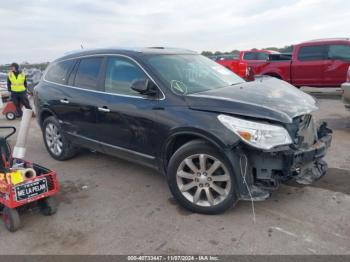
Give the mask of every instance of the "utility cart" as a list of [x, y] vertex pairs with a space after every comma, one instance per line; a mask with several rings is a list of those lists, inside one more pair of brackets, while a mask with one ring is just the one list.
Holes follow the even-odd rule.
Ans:
[[12, 101], [8, 101], [5, 105], [2, 111], [2, 114], [5, 115], [6, 119], [9, 120], [15, 120], [16, 118], [16, 114], [17, 114], [15, 105]]
[[1, 155], [0, 164], [0, 210], [2, 210], [2, 215], [6, 228], [11, 232], [15, 232], [20, 226], [20, 219], [18, 209], [35, 201], [38, 205], [42, 214], [49, 216], [56, 213], [57, 207], [56, 201], [52, 196], [58, 192], [58, 182], [56, 172], [30, 162], [24, 160], [12, 158], [11, 149], [7, 141], [8, 138], [16, 132], [16, 128], [9, 126], [0, 127], [0, 129], [11, 129], [10, 134], [0, 138], [0, 151]]

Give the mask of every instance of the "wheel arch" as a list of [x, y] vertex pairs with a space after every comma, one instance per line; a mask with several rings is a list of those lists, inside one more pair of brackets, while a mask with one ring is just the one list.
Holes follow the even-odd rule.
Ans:
[[182, 130], [178, 130], [171, 133], [166, 141], [163, 146], [161, 160], [162, 158], [162, 163], [161, 170], [164, 175], [166, 174], [169, 161], [171, 157], [180, 147], [189, 142], [195, 140], [200, 139], [205, 141], [214, 147], [226, 156], [225, 149], [229, 147], [229, 145], [220, 139], [216, 136], [204, 130], [198, 129], [192, 129], [188, 130], [183, 128]]
[[282, 76], [280, 74], [273, 72], [267, 72], [269, 73], [264, 73], [263, 75], [277, 78], [281, 80], [282, 80]]
[[51, 110], [47, 108], [44, 108], [40, 113], [39, 118], [38, 117], [39, 126], [42, 127], [43, 122], [44, 124], [45, 119], [51, 116], [57, 117], [55, 113]]

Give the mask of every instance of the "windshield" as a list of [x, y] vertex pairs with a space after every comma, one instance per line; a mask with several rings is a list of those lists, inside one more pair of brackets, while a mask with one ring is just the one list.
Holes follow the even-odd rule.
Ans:
[[168, 86], [175, 94], [186, 95], [221, 88], [227, 86], [245, 82], [244, 80], [229, 70], [208, 58], [201, 55], [192, 55], [186, 54], [184, 55], [154, 55], [147, 58], [149, 64], [160, 76], [168, 85]]

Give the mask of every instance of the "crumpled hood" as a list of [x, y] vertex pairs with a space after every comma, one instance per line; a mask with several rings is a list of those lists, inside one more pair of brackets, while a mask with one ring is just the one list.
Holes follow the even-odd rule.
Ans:
[[186, 101], [191, 109], [209, 111], [247, 116], [257, 118], [267, 119], [284, 123], [291, 123], [294, 117], [309, 113], [318, 109], [315, 99], [311, 96], [303, 92], [286, 82], [272, 77], [263, 77], [253, 82], [247, 82], [235, 85], [185, 96]]

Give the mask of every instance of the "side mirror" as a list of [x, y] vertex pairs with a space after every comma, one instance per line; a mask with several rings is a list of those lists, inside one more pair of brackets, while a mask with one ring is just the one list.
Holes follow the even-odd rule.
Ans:
[[152, 96], [157, 94], [157, 90], [154, 83], [151, 80], [147, 79], [143, 79], [141, 80], [134, 80], [131, 85], [131, 89], [138, 92], [143, 95], [148, 95]]

